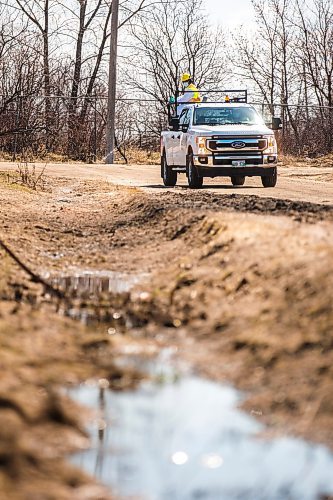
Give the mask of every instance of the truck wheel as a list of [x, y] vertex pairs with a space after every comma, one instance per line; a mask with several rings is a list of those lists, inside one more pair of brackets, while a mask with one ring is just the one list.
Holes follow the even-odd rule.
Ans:
[[166, 155], [165, 152], [161, 158], [161, 172], [164, 185], [164, 186], [169, 187], [173, 187], [176, 185], [177, 181], [177, 172], [173, 171], [168, 165], [167, 162]]
[[237, 175], [231, 177], [231, 181], [234, 187], [235, 186], [240, 186], [244, 185], [245, 181], [245, 176]]
[[267, 176], [261, 176], [262, 184], [265, 188], [270, 187], [275, 187], [275, 186], [277, 182], [277, 168], [275, 167], [271, 169], [271, 173]]
[[191, 154], [189, 155], [188, 156], [188, 166], [187, 170], [188, 184], [191, 189], [199, 189], [202, 187], [203, 183], [203, 178], [199, 176], [198, 171], [195, 165], [194, 166], [193, 155]]

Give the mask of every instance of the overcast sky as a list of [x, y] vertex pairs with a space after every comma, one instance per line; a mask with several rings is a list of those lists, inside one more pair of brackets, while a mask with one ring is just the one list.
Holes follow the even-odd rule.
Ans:
[[203, 0], [203, 5], [207, 10], [211, 17], [212, 21], [221, 24], [226, 27], [231, 29], [241, 24], [247, 25], [248, 21], [253, 19], [253, 9], [251, 4], [251, 0]]

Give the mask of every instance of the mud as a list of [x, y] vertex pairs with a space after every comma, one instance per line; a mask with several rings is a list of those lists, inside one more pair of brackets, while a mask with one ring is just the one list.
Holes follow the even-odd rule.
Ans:
[[302, 201], [281, 200], [267, 197], [263, 198], [251, 195], [246, 196], [234, 194], [217, 196], [206, 191], [199, 192], [187, 192], [185, 197], [180, 194], [171, 193], [169, 192], [164, 195], [159, 195], [166, 207], [174, 209], [178, 207], [214, 211], [219, 211], [223, 210], [247, 213], [279, 215], [284, 215], [298, 221], [314, 222], [322, 220], [333, 220], [333, 206], [306, 202]]
[[[68, 285], [70, 303], [50, 297], [41, 285], [34, 283], [1, 250], [0, 285], [0, 404], [1, 434], [0, 465], [0, 498], [9, 499], [98, 499], [108, 498], [108, 494], [85, 475], [65, 462], [66, 453], [87, 446], [84, 430], [84, 412], [66, 398], [58, 388], [93, 378], [100, 379], [117, 390], [136, 386], [143, 375], [116, 362], [123, 351], [139, 349], [143, 353], [156, 352], [162, 347], [171, 346], [202, 375], [215, 380], [227, 381], [248, 392], [244, 408], [266, 424], [270, 435], [294, 434], [333, 447], [332, 395], [333, 391], [333, 312], [332, 308], [333, 258], [332, 206], [238, 195], [218, 195], [205, 191], [198, 193], [179, 189], [174, 192], [152, 193], [96, 181], [48, 178], [45, 191], [34, 191], [0, 180], [0, 235], [27, 265], [62, 288], [64, 277], [74, 277], [83, 271], [90, 273], [112, 272], [146, 276], [133, 290], [103, 289], [78, 297]], [[86, 327], [64, 316], [72, 309], [90, 311], [90, 322], [99, 322], [99, 327]]]

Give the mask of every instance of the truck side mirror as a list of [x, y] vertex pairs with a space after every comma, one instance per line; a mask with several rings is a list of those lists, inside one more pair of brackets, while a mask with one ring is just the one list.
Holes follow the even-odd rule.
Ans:
[[282, 129], [282, 122], [281, 118], [277, 117], [273, 117], [272, 120], [272, 125], [271, 127], [274, 131]]
[[181, 127], [182, 132], [186, 132], [185, 133], [187, 132], [189, 128], [189, 124], [183, 124]]
[[179, 121], [180, 123], [179, 117], [172, 117], [169, 123], [170, 127], [171, 130], [175, 131], [179, 131]]

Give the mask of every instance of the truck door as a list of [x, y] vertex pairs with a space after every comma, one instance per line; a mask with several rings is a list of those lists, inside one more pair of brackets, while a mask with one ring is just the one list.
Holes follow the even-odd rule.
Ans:
[[169, 131], [164, 134], [164, 141], [165, 149], [167, 164], [170, 166], [174, 165], [174, 159], [173, 152], [176, 132], [172, 131]]
[[173, 152], [174, 161], [174, 165], [181, 166], [186, 166], [187, 144], [187, 132], [183, 131], [182, 128], [190, 125], [191, 113], [191, 108], [187, 108], [182, 111], [180, 118], [180, 130], [175, 136], [175, 146]]

